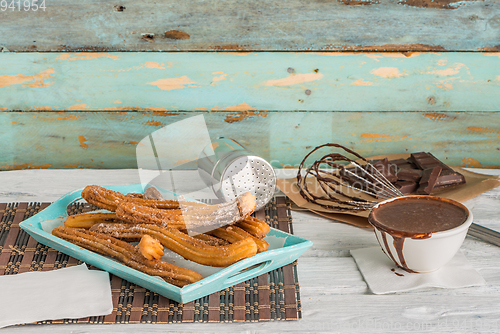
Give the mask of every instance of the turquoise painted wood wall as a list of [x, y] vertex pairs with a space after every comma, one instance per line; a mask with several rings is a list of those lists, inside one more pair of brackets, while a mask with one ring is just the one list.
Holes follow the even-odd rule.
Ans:
[[77, 110], [230, 111], [480, 111], [496, 111], [500, 106], [500, 53], [315, 53], [120, 53], [0, 53], [0, 91], [3, 110]]
[[0, 169], [51, 168], [136, 168], [135, 150], [137, 143], [151, 132], [191, 116], [203, 114], [212, 137], [224, 136], [233, 138], [269, 161], [276, 167], [298, 166], [303, 157], [314, 147], [327, 142], [343, 143], [365, 156], [389, 153], [431, 151], [449, 164], [470, 167], [499, 167], [500, 114], [479, 112], [470, 113], [456, 112], [439, 113], [431, 112], [260, 112], [183, 112], [177, 113], [161, 112], [67, 112], [9, 112], [7, 117], [2, 117], [0, 127], [7, 130], [0, 133], [0, 142], [9, 144], [2, 146]]
[[0, 170], [32, 168], [136, 168], [135, 147], [140, 140], [153, 131], [187, 117], [203, 114], [212, 135], [233, 137], [277, 166], [296, 166], [311, 148], [327, 142], [336, 142], [350, 147], [365, 155], [427, 150], [453, 165], [500, 168], [500, 52], [500, 4], [496, 1], [405, 0], [399, 1], [383, 0], [291, 1], [281, 2], [262, 0], [250, 2], [228, 1], [122, 1], [118, 4], [101, 1], [52, 0], [45, 11], [0, 11]]

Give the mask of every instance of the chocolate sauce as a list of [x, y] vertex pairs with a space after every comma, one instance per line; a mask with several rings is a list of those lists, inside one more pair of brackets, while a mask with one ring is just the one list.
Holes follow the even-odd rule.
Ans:
[[391, 260], [401, 268], [411, 273], [415, 273], [415, 271], [411, 270], [407, 265], [403, 255], [403, 246], [405, 238], [397, 236], [393, 236], [393, 244], [396, 250], [398, 257], [400, 265], [398, 263], [395, 259], [389, 247], [386, 235], [385, 233], [382, 233], [382, 237], [384, 244], [385, 248], [387, 252], [383, 250], [391, 259]]
[[409, 196], [397, 199], [379, 206], [370, 213], [370, 222], [378, 228], [387, 232], [392, 235], [397, 235], [415, 238], [430, 237], [430, 233], [448, 230], [461, 225], [467, 218], [467, 210], [463, 207], [457, 205], [447, 199], [430, 196]]
[[393, 268], [391, 270], [395, 275], [399, 276], [403, 276], [405, 275], [397, 272], [396, 273], [396, 269], [394, 268]]
[[[415, 272], [408, 267], [404, 258], [403, 251], [404, 242], [406, 238], [419, 239], [431, 238], [432, 233], [436, 232], [445, 231], [462, 225], [467, 219], [468, 213], [467, 209], [461, 204], [447, 199], [430, 196], [409, 196], [399, 198], [395, 200], [385, 203], [373, 209], [369, 215], [369, 221], [374, 227], [391, 235], [393, 239], [393, 244], [397, 254], [393, 254], [391, 250], [385, 233], [382, 233], [383, 247], [384, 251], [399, 267], [409, 272]], [[396, 255], [399, 261], [395, 260]]]

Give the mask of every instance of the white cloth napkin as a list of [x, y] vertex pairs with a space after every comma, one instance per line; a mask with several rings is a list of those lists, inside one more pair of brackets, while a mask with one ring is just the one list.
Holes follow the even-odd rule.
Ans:
[[108, 272], [87, 269], [86, 264], [43, 272], [30, 272], [13, 275], [0, 276], [0, 328], [16, 324], [20, 324], [46, 320], [69, 319], [110, 314], [113, 308]]
[[420, 288], [428, 287], [449, 288], [458, 288], [472, 286], [484, 285], [485, 281], [473, 267], [469, 263], [463, 254], [459, 251], [449, 263], [434, 272], [428, 273], [409, 273], [397, 267], [383, 252], [380, 247], [372, 247], [368, 248], [360, 249], [350, 251], [359, 269], [370, 289], [375, 294], [383, 294], [408, 291]]

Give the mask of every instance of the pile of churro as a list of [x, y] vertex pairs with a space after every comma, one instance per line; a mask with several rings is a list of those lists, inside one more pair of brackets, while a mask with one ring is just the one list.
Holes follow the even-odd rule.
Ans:
[[[163, 279], [167, 282], [181, 287], [195, 282], [203, 278], [199, 273], [163, 261], [164, 247], [180, 255], [186, 259], [206, 266], [225, 267], [268, 249], [269, 244], [263, 239], [271, 229], [267, 223], [251, 216], [256, 206], [255, 197], [248, 193], [241, 195], [232, 202], [216, 205], [209, 205], [201, 203], [195, 203], [186, 210], [179, 201], [147, 198], [141, 194], [123, 194], [93, 184], [82, 191], [82, 198], [93, 205], [110, 212], [96, 212], [84, 213], [67, 217], [63, 226], [55, 227], [52, 233], [56, 236], [84, 248], [113, 258], [132, 268]], [[203, 233], [189, 235], [185, 220], [188, 215], [190, 223], [206, 224], [213, 220], [222, 220], [228, 224]]]

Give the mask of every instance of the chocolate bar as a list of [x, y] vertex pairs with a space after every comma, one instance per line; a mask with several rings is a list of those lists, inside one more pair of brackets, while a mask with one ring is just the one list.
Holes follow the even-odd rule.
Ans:
[[442, 166], [433, 166], [435, 167], [425, 169], [422, 174], [422, 177], [419, 182], [419, 187], [416, 192], [418, 193], [416, 194], [430, 194], [434, 188], [438, 177], [442, 170]]
[[434, 186], [436, 188], [441, 188], [453, 185], [457, 185], [461, 184], [466, 183], [465, 177], [461, 174], [455, 171], [451, 168], [442, 162], [430, 153], [426, 152], [412, 153], [409, 160], [413, 162], [417, 166], [422, 169], [432, 168], [436, 166], [441, 166], [442, 170], [438, 177]]
[[[424, 152], [413, 153], [408, 159], [402, 159], [388, 160], [387, 158], [370, 162], [382, 175], [405, 195], [414, 193], [421, 194], [431, 194], [433, 190], [446, 187], [465, 183], [465, 177], [442, 162], [430, 153]], [[343, 179], [353, 187], [371, 192], [378, 198], [383, 198], [385, 189], [384, 185], [379, 185], [377, 181], [372, 179], [366, 174], [365, 170], [374, 176], [378, 176], [376, 172], [367, 167], [362, 169], [357, 167], [347, 168], [347, 170], [359, 176], [359, 178], [344, 171], [340, 173]]]

